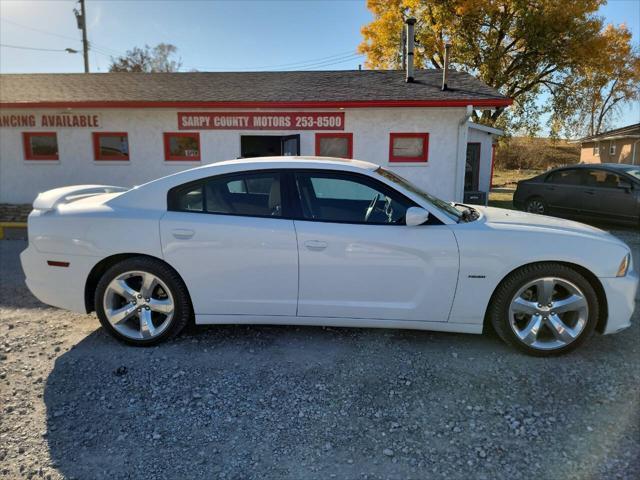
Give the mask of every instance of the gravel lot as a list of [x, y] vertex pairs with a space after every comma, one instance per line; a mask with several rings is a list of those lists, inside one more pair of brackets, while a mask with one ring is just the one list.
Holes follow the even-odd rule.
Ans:
[[[125, 347], [103, 333], [95, 316], [73, 314], [42, 305], [31, 296], [24, 285], [17, 255], [26, 245], [20, 241], [0, 241], [0, 478], [152, 479], [211, 478], [363, 479], [493, 478], [585, 479], [640, 478], [640, 315], [637, 311], [633, 327], [618, 335], [596, 337], [578, 352], [556, 359], [528, 358], [503, 345], [493, 333], [481, 336], [394, 330], [231, 326], [193, 328], [169, 344], [147, 349]], [[636, 264], [640, 263], [640, 236], [637, 232], [616, 230], [633, 247]]]

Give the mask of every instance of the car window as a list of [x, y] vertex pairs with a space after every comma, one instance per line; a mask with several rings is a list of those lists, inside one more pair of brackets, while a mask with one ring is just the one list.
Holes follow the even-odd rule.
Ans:
[[617, 188], [620, 182], [621, 178], [619, 175], [605, 170], [595, 169], [590, 169], [585, 171], [586, 183], [589, 187], [612, 188]]
[[169, 195], [169, 210], [202, 212], [220, 214], [266, 217], [282, 217], [282, 200], [280, 174], [271, 172], [264, 173], [256, 173], [225, 175], [214, 177], [192, 184], [172, 189]]
[[203, 210], [203, 196], [202, 194], [203, 188], [201, 184], [199, 185], [194, 185], [183, 190], [177, 197], [176, 210], [202, 212]]
[[583, 178], [582, 171], [578, 169], [571, 169], [567, 170], [560, 170], [549, 174], [546, 179], [546, 183], [551, 183], [567, 185], [579, 185], [584, 184]]
[[400, 194], [365, 177], [354, 175], [317, 172], [319, 173], [296, 173], [296, 183], [302, 207], [302, 211], [304, 219], [335, 222], [381, 224], [404, 224], [406, 210], [411, 206]]

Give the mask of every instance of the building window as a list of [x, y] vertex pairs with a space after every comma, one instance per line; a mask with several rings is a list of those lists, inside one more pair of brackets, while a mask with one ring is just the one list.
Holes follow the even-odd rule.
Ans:
[[389, 158], [389, 162], [427, 162], [428, 158], [428, 147], [429, 133], [390, 133]]
[[315, 146], [315, 153], [317, 156], [321, 156], [352, 159], [353, 153], [353, 133], [316, 133]]
[[25, 160], [59, 160], [57, 137], [56, 132], [23, 132], [24, 156]]
[[610, 142], [609, 151], [609, 155], [611, 156], [615, 156], [616, 154], [616, 144], [612, 141]]
[[94, 158], [97, 161], [107, 161], [111, 160], [118, 161], [129, 161], [129, 154], [128, 135], [124, 132], [93, 132]]
[[182, 133], [164, 133], [165, 161], [200, 161], [201, 157], [200, 152], [200, 140], [199, 133], [195, 132], [191, 133]]
[[595, 142], [593, 148], [593, 155], [595, 156], [599, 156], [599, 142]]

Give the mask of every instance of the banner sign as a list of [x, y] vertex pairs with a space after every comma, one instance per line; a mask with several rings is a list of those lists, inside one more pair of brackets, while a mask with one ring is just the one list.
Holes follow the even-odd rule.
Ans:
[[21, 128], [26, 127], [49, 128], [100, 128], [100, 116], [96, 114], [86, 114], [65, 113], [61, 114], [0, 114], [0, 127]]
[[178, 112], [178, 129], [183, 130], [306, 130], [344, 130], [344, 112]]

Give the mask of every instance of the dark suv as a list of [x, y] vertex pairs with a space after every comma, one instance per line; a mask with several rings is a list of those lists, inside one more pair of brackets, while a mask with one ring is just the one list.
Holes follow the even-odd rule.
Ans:
[[640, 166], [624, 164], [581, 164], [551, 170], [535, 177], [519, 182], [513, 198], [514, 207], [533, 213], [607, 222], [616, 222], [635, 225], [640, 224]]

